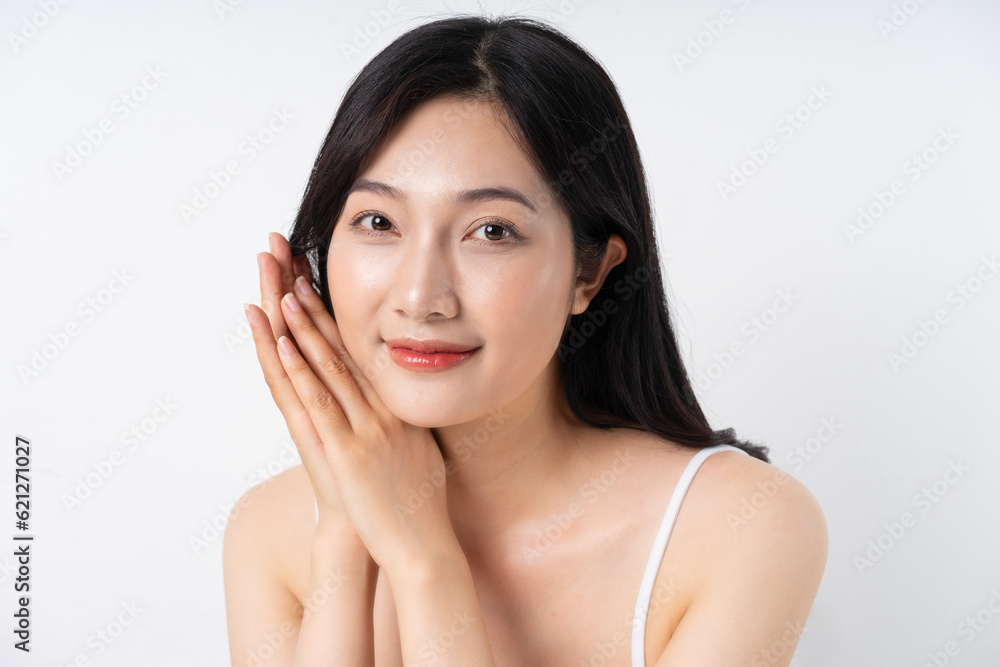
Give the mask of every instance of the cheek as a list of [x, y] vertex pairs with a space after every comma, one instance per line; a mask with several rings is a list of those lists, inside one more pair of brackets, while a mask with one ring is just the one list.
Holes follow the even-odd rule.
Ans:
[[377, 295], [382, 293], [386, 274], [383, 268], [355, 248], [348, 252], [346, 247], [331, 244], [327, 266], [327, 276], [330, 298], [339, 330], [349, 353], [358, 360], [363, 359], [366, 353], [365, 346], [370, 344], [364, 337], [369, 334], [374, 313], [378, 307]]
[[[335, 296], [347, 301], [350, 308], [349, 297], [375, 293], [383, 287], [389, 274], [384, 255], [366, 252], [363, 246], [340, 243], [335, 239], [329, 248], [327, 271], [332, 302]], [[336, 300], [334, 306], [336, 310]]]
[[478, 324], [483, 327], [482, 335], [495, 343], [494, 353], [504, 356], [503, 363], [526, 364], [534, 365], [546, 363], [558, 345], [568, 310], [567, 295], [570, 289], [571, 262], [547, 254], [528, 261], [519, 261], [495, 266], [490, 272], [474, 272], [474, 279], [467, 283], [463, 301], [470, 307], [474, 307]]

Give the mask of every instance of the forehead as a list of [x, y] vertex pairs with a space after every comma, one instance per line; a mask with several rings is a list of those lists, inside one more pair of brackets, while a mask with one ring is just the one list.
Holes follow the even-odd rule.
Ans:
[[551, 193], [541, 176], [501, 121], [493, 107], [485, 103], [448, 97], [438, 97], [422, 103], [401, 120], [386, 137], [374, 155], [370, 166], [358, 177], [387, 183], [410, 194], [436, 200], [458, 191], [485, 187], [512, 187], [525, 193], [533, 200], [551, 200]]

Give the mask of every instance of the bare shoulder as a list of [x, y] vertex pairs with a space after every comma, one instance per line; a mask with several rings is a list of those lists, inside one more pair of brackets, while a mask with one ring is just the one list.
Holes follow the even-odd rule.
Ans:
[[[683, 664], [768, 664], [774, 667], [787, 667], [803, 629], [824, 574], [828, 553], [827, 523], [819, 502], [803, 483], [771, 464], [740, 452], [722, 451], [706, 457], [690, 485], [679, 520], [686, 523], [687, 542], [698, 555], [691, 567], [695, 584], [691, 603], [655, 665]], [[724, 645], [713, 641], [721, 624], [727, 628], [727, 641]], [[769, 652], [774, 645], [782, 648], [781, 656]]]
[[281, 641], [270, 644], [272, 665], [291, 665], [304, 607], [301, 602], [301, 576], [296, 576], [303, 566], [308, 567], [308, 549], [304, 548], [314, 531], [314, 519], [305, 515], [312, 510], [312, 489], [304, 470], [298, 466], [282, 472], [253, 486], [241, 495], [230, 512], [223, 543], [223, 572], [230, 655], [241, 665], [251, 664], [241, 656], [253, 655], [262, 648], [262, 638], [277, 637]]
[[[794, 477], [771, 464], [742, 452], [724, 450], [712, 454], [704, 459], [693, 478], [684, 499], [679, 519], [698, 527], [699, 538], [710, 539], [713, 543], [702, 546], [717, 548], [730, 548], [737, 542], [747, 543], [756, 540], [772, 543], [776, 540], [794, 541], [800, 549], [811, 548], [815, 557], [822, 553], [824, 564], [827, 545], [827, 527], [822, 507], [807, 487]], [[700, 450], [676, 444], [648, 433], [622, 431], [615, 432], [614, 442], [639, 463], [638, 468], [651, 471], [651, 479], [676, 481], [690, 461]]]
[[[739, 452], [724, 451], [708, 456], [692, 483], [698, 520], [705, 529], [703, 537], [705, 546], [693, 616], [688, 621], [695, 624], [700, 616], [709, 624], [710, 610], [722, 614], [752, 605], [756, 606], [759, 618], [745, 626], [747, 646], [763, 637], [794, 643], [803, 628], [825, 571], [829, 545], [826, 519], [820, 503], [803, 483], [773, 465]], [[790, 628], [795, 631], [783, 636]]]
[[[821, 571], [825, 566], [828, 544], [827, 525], [821, 505], [807, 487], [794, 477], [771, 464], [741, 452], [720, 450], [704, 459], [693, 478], [684, 499], [678, 522], [687, 524], [703, 551], [725, 558], [734, 548], [771, 555], [778, 545], [789, 545], [808, 565]], [[681, 446], [648, 434], [627, 436], [644, 465], [656, 470], [673, 471], [663, 479], [677, 479], [683, 469], [700, 450]]]
[[820, 561], [817, 565], [825, 564], [828, 542], [827, 527], [824, 513], [817, 499], [802, 482], [771, 464], [739, 452], [723, 451], [707, 457], [692, 484], [692, 492], [699, 485], [704, 505], [713, 517], [713, 533], [722, 544], [732, 547], [741, 545], [745, 548], [766, 547], [768, 551], [782, 544], [795, 545], [795, 550], [805, 557]]
[[296, 565], [308, 551], [302, 547], [309, 544], [315, 523], [313, 490], [304, 468], [300, 463], [248, 488], [235, 503], [228, 520], [224, 548], [224, 561], [239, 560], [249, 556], [244, 550], [254, 550], [254, 558], [264, 563], [276, 578], [291, 585], [296, 578]]

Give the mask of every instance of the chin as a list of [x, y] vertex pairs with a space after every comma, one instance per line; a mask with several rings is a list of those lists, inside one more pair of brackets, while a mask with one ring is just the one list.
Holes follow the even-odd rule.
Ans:
[[415, 405], [411, 403], [401, 410], [396, 409], [392, 406], [388, 406], [391, 412], [402, 421], [419, 428], [439, 428], [456, 424], [461, 423], [461, 420], [454, 419], [454, 415], [440, 415], [435, 411], [431, 411], [424, 409], [419, 405]]
[[379, 394], [390, 412], [402, 421], [417, 427], [426, 428], [438, 428], [460, 424], [468, 421], [468, 404], [464, 405], [460, 410], [453, 407], [458, 402], [453, 398], [438, 397], [431, 395], [421, 396], [415, 393], [399, 395], [385, 395]]

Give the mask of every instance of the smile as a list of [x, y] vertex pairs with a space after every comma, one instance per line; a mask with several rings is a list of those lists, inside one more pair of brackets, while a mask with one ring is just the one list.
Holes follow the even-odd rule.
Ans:
[[425, 353], [419, 352], [403, 347], [395, 347], [388, 345], [389, 353], [392, 359], [396, 364], [405, 369], [418, 372], [434, 372], [451, 368], [473, 357], [481, 347], [462, 352], [443, 352]]

